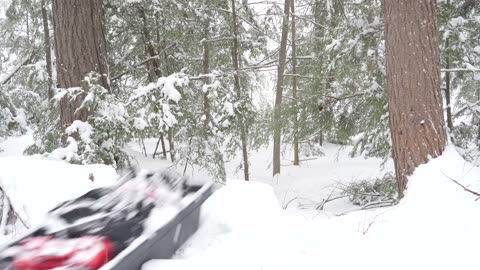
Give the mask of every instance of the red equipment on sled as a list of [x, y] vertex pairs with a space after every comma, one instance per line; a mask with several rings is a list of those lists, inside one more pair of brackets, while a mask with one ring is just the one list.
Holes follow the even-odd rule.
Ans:
[[18, 256], [14, 259], [12, 264], [15, 270], [41, 270], [52, 269], [57, 267], [74, 266], [90, 270], [97, 270], [114, 257], [114, 248], [113, 244], [108, 238], [100, 236], [85, 236], [74, 239], [56, 239], [56, 238], [40, 236], [25, 239], [19, 247], [20, 251]]

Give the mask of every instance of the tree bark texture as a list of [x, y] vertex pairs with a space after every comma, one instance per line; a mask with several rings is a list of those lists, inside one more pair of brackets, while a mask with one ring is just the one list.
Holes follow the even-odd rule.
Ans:
[[[160, 55], [156, 52], [152, 42], [152, 38], [150, 32], [148, 28], [147, 18], [145, 13], [143, 9], [139, 7], [138, 11], [143, 23], [142, 28], [143, 37], [144, 41], [145, 52], [146, 56], [152, 58], [152, 64], [154, 68], [154, 75], [150, 71], [150, 65], [148, 60], [146, 64], [148, 72], [148, 77], [150, 82], [153, 83], [156, 81], [153, 76], [154, 76], [155, 76], [157, 80], [163, 76], [161, 69]], [[160, 133], [159, 142], [161, 141], [162, 153], [165, 160], [167, 155], [164, 137], [163, 133]]]
[[[81, 87], [86, 75], [92, 72], [100, 74], [99, 83], [110, 92], [109, 76], [106, 45], [104, 29], [104, 13], [102, 0], [53, 0], [53, 16], [57, 78], [58, 88], [64, 88]], [[87, 93], [84, 93], [73, 98], [67, 94], [60, 102], [60, 118], [62, 129], [66, 128], [75, 120], [86, 121], [91, 112], [84, 110], [77, 110], [81, 105]]]
[[169, 147], [171, 162], [174, 163], [175, 161], [175, 152], [174, 139], [173, 141], [174, 136], [173, 132], [173, 128], [169, 128], [168, 131], [168, 135]]
[[[234, 67], [235, 72], [234, 74], [235, 88], [237, 95], [238, 100], [243, 104], [242, 91], [240, 81], [239, 69], [238, 50], [239, 47], [238, 42], [238, 35], [237, 20], [235, 0], [231, 0], [232, 6], [232, 17], [233, 21], [232, 25], [234, 38], [233, 40], [232, 55], [232, 59]], [[243, 159], [244, 179], [245, 181], [249, 181], [249, 172], [248, 149], [248, 141], [247, 128], [245, 125], [245, 118], [243, 114], [239, 116], [240, 120], [240, 138], [241, 142]]]
[[148, 55], [153, 58], [152, 63], [154, 68], [154, 72], [157, 77], [157, 78], [161, 78], [162, 74], [160, 60], [158, 53], [156, 52], [154, 47], [152, 43], [152, 38], [150, 32], [148, 28], [148, 24], [146, 15], [143, 9], [139, 7], [139, 14], [141, 18], [143, 23], [143, 27], [142, 31], [146, 46], [145, 45]]
[[387, 77], [389, 118], [392, 142], [392, 149], [399, 193], [402, 197], [407, 186], [408, 178], [414, 171], [417, 166], [428, 162], [430, 158], [435, 158], [443, 153], [446, 143], [446, 134], [442, 98], [440, 91], [440, 65], [439, 42], [437, 28], [437, 6], [435, 0], [385, 0], [385, 25]]
[[44, 32], [44, 47], [46, 62], [47, 73], [48, 79], [47, 78], [48, 88], [47, 86], [48, 99], [49, 101], [53, 98], [54, 94], [53, 86], [52, 71], [51, 45], [50, 42], [50, 32], [49, 27], [48, 16], [47, 5], [45, 0], [41, 0], [41, 9], [42, 17]]
[[287, 41], [288, 35], [288, 21], [291, 7], [290, 4], [290, 0], [285, 0], [284, 5], [284, 14], [283, 19], [281, 41], [279, 54], [279, 62], [277, 76], [276, 90], [276, 94], [274, 112], [274, 141], [273, 164], [273, 175], [280, 174], [281, 136], [281, 129], [282, 99], [284, 83], [284, 75], [286, 60]]
[[296, 30], [295, 7], [295, 0], [291, 0], [291, 5], [292, 21], [291, 26], [292, 60], [292, 72], [294, 76], [292, 78], [292, 92], [293, 102], [294, 128], [293, 135], [294, 143], [293, 141], [294, 147], [294, 158], [293, 165], [299, 165], [299, 134], [298, 111], [297, 88], [297, 73], [296, 66], [297, 68], [296, 49]]
[[[209, 65], [210, 61], [210, 50], [208, 42], [203, 42], [203, 61], [202, 66], [203, 70], [203, 74], [208, 74], [210, 69]], [[209, 129], [208, 128], [208, 124], [210, 123], [211, 119], [210, 109], [210, 105], [208, 97], [208, 92], [204, 92], [206, 93], [203, 93], [203, 108], [205, 117], [204, 126], [205, 130]], [[208, 22], [205, 26], [204, 33], [204, 39], [207, 40], [209, 35], [209, 25]], [[205, 82], [207, 84], [209, 83], [209, 79], [207, 78], [206, 77]]]
[[[451, 84], [450, 73], [448, 70], [445, 74], [446, 85], [445, 92], [446, 107], [447, 117], [447, 126], [449, 130], [449, 132], [453, 132], [453, 122], [452, 118], [451, 101]], [[448, 55], [446, 55], [446, 70], [450, 69], [450, 59]], [[450, 48], [449, 47], [449, 38], [447, 38], [446, 41], [446, 49]]]

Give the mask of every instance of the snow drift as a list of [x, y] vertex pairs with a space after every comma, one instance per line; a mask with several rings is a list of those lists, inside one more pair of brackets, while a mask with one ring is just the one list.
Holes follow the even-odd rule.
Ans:
[[476, 245], [480, 240], [480, 204], [473, 195], [454, 183], [453, 179], [470, 189], [480, 191], [480, 169], [464, 161], [458, 154], [453, 146], [449, 146], [441, 156], [418, 168], [411, 177], [406, 195], [399, 205], [388, 208], [356, 212], [343, 216], [324, 219], [308, 220], [299, 215], [294, 216], [280, 209], [270, 187], [258, 183], [231, 181], [204, 204], [203, 225], [199, 231], [177, 255], [174, 261], [150, 261], [144, 265], [144, 270], [168, 269], [276, 269], [407, 269], [478, 269]]
[[74, 165], [59, 161], [54, 161], [43, 159], [37, 156], [30, 157], [0, 157], [0, 186], [6, 193], [14, 210], [29, 227], [34, 226], [40, 223], [46, 213], [58, 204], [67, 200], [75, 198], [93, 189], [98, 187], [112, 184], [118, 177], [114, 169], [105, 165]]

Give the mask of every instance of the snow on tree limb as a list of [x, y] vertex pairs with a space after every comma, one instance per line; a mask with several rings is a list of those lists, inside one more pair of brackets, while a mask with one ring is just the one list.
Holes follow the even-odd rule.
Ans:
[[451, 68], [449, 69], [441, 69], [441, 72], [480, 72], [480, 68]]
[[13, 69], [12, 71], [5, 76], [1, 78], [0, 79], [0, 85], [6, 84], [20, 69], [23, 66], [30, 60], [33, 55], [34, 54], [30, 52], [27, 56], [22, 59]]

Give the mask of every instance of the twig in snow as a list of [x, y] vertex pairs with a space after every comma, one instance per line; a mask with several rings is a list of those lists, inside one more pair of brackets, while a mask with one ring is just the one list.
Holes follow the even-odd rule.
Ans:
[[364, 226], [363, 230], [363, 233], [364, 235], [368, 233], [369, 230], [372, 226], [380, 214], [379, 214], [375, 215], [375, 216], [371, 222], [369, 222], [369, 223], [366, 229]]
[[[289, 205], [289, 204], [298, 199], [300, 198], [298, 197], [294, 197], [285, 204], [284, 204], [282, 208], [285, 209], [287, 209]], [[286, 197], [286, 193], [285, 196], [284, 201]]]
[[347, 195], [341, 194], [332, 198], [333, 194], [334, 196], [335, 189], [333, 189], [330, 193], [327, 199], [323, 199], [321, 203], [316, 207], [316, 210], [323, 210], [326, 203], [330, 202], [347, 197], [349, 196]]
[[480, 193], [479, 193], [468, 188], [463, 185], [454, 179], [450, 177], [444, 173], [442, 172], [444, 175], [456, 184], [464, 189], [464, 191], [466, 191], [475, 195], [478, 197], [476, 200], [480, 199]]
[[8, 214], [10, 207], [6, 194], [3, 191], [3, 197], [2, 214], [0, 224], [0, 235], [5, 235], [5, 228], [7, 224]]
[[8, 202], [8, 205], [10, 205], [14, 215], [22, 224], [26, 229], [30, 229], [30, 227], [27, 223], [20, 215], [15, 209], [12, 204], [10, 199], [3, 188], [0, 187], [0, 191], [3, 192], [3, 193], [5, 197]]
[[392, 199], [383, 200], [381, 199], [377, 201], [370, 202], [366, 204], [361, 207], [361, 210], [365, 210], [369, 209], [387, 207], [392, 206], [394, 205], [396, 201]]

